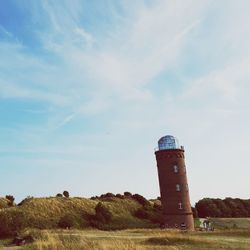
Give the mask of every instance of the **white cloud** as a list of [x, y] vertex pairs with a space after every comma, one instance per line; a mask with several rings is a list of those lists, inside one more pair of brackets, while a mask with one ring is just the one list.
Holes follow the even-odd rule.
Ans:
[[17, 85], [11, 84], [7, 82], [4, 82], [0, 81], [0, 97], [5, 98], [11, 98], [30, 99], [44, 101], [59, 106], [63, 106], [67, 105], [68, 99], [63, 96], [58, 94], [52, 93], [48, 93], [43, 91], [39, 91], [35, 89], [20, 87]]
[[[41, 29], [38, 34], [50, 59], [42, 58], [35, 54], [28, 54], [23, 45], [17, 43], [11, 47], [2, 45], [1, 56], [5, 59], [0, 63], [1, 69], [13, 68], [19, 74], [17, 78], [5, 72], [1, 75], [0, 94], [1, 98], [29, 98], [49, 102], [54, 108], [54, 112], [48, 116], [48, 123], [38, 125], [33, 131], [30, 127], [20, 128], [20, 136], [23, 141], [30, 139], [26, 151], [43, 152], [49, 143], [50, 147], [47, 153], [63, 153], [69, 150], [74, 156], [86, 152], [81, 148], [83, 144], [92, 149], [85, 156], [94, 157], [89, 161], [79, 157], [76, 161], [83, 165], [94, 161], [96, 150], [95, 145], [99, 146], [98, 159], [102, 158], [107, 166], [117, 167], [109, 156], [110, 151], [114, 149], [114, 154], [125, 158], [130, 171], [135, 166], [153, 168], [153, 148], [158, 137], [165, 133], [172, 133], [179, 137], [187, 149], [187, 157], [193, 179], [198, 179], [205, 174], [212, 179], [207, 178], [209, 188], [215, 172], [221, 174], [228, 165], [232, 174], [239, 175], [234, 171], [233, 164], [237, 164], [238, 155], [232, 155], [233, 150], [246, 154], [249, 138], [248, 128], [249, 124], [249, 65], [249, 27], [248, 2], [240, 1], [240, 5], [232, 0], [226, 8], [225, 2], [207, 1], [157, 1], [149, 7], [145, 4], [138, 4], [139, 8], [134, 8], [134, 3], [124, 2], [126, 14], [122, 17], [112, 9], [113, 14], [117, 14], [115, 29], [105, 31], [97, 38], [85, 26], [81, 21], [82, 8], [77, 1], [63, 2], [59, 5], [49, 1], [43, 1], [35, 14], [39, 17], [43, 16], [45, 11], [47, 19], [44, 23], [45, 29]], [[56, 129], [80, 120], [89, 120], [96, 118], [97, 131], [93, 132], [76, 130], [58, 136]], [[167, 70], [175, 73], [177, 79], [169, 80], [162, 89], [154, 91], [152, 84], [158, 85], [153, 81]], [[188, 51], [191, 71], [197, 66], [197, 74], [179, 69], [183, 66], [183, 58]], [[197, 50], [203, 57], [204, 63], [200, 65], [192, 60], [192, 54]], [[194, 181], [195, 201], [202, 196], [198, 181]], [[137, 150], [136, 160], [128, 157]], [[236, 146], [228, 141], [228, 135], [236, 142]], [[176, 86], [180, 77], [182, 86]], [[60, 144], [72, 148], [60, 148]], [[224, 8], [231, 14], [225, 15]], [[215, 20], [213, 27], [208, 23]], [[207, 152], [210, 157], [204, 161]], [[207, 188], [206, 195], [212, 194]], [[217, 15], [210, 16], [216, 10]], [[209, 61], [214, 67], [208, 67]], [[132, 14], [127, 12], [133, 9]], [[235, 193], [240, 192], [238, 188]]]
[[[102, 41], [95, 41], [103, 44], [99, 50], [92, 46], [96, 39], [80, 23], [80, 14], [83, 9], [79, 1], [70, 2], [64, 1], [59, 6], [48, 1], [42, 1], [40, 11], [44, 11], [48, 18], [45, 22], [49, 28], [38, 33], [45, 48], [54, 53], [62, 62], [59, 69], [53, 69], [54, 65], [45, 61], [37, 60], [35, 56], [29, 56], [25, 62], [26, 56], [22, 50], [16, 50], [14, 57], [18, 58], [18, 65], [35, 68], [43, 71], [33, 76], [33, 83], [30, 92], [34, 93], [34, 82], [39, 88], [45, 86], [48, 93], [44, 94], [37, 90], [34, 96], [43, 100], [51, 100], [53, 104], [60, 104], [60, 95], [71, 102], [72, 113], [79, 109], [82, 109], [89, 104], [82, 100], [76, 101], [71, 89], [75, 88], [78, 93], [87, 96], [92, 93], [81, 92], [82, 86], [89, 86], [95, 91], [102, 92], [103, 100], [108, 100], [110, 95], [114, 95], [120, 98], [139, 102], [153, 99], [152, 95], [147, 88], [147, 84], [165, 70], [171, 68], [179, 58], [188, 38], [188, 34], [199, 25], [200, 19], [206, 6], [206, 2], [193, 4], [192, 1], [176, 1], [170, 4], [166, 2], [159, 2], [150, 8], [142, 4], [139, 9], [129, 16], [128, 20], [123, 19], [121, 23], [117, 24], [121, 32], [108, 31]], [[27, 85], [19, 90], [20, 95], [29, 96]], [[47, 76], [42, 83], [37, 83], [34, 77], [41, 78], [42, 74]], [[64, 79], [70, 75], [75, 76], [73, 81], [69, 84]], [[39, 8], [33, 8], [37, 19], [43, 15], [37, 13]], [[5, 87], [5, 96], [10, 88]], [[98, 100], [93, 98], [92, 103]], [[61, 86], [59, 92], [57, 86]], [[13, 91], [9, 91], [10, 97]], [[49, 66], [53, 70], [48, 70]]]
[[160, 73], [168, 68], [171, 68], [173, 63], [178, 59], [187, 39], [187, 35], [198, 25], [207, 2], [192, 4], [192, 1], [181, 2], [177, 1], [170, 5], [165, 2], [160, 2], [150, 8], [145, 5], [141, 5], [139, 10], [134, 12], [133, 16], [129, 15], [129, 20], [120, 22], [119, 32], [106, 31], [107, 37], [103, 37], [102, 41], [96, 41], [102, 44], [101, 49], [94, 49], [88, 50], [77, 42], [77, 36], [82, 37], [89, 49], [95, 40], [92, 35], [80, 26], [80, 18], [78, 2], [74, 2], [69, 13], [66, 10], [68, 6], [66, 2], [63, 2], [63, 10], [61, 7], [48, 2], [43, 3], [43, 7], [49, 17], [51, 25], [51, 29], [41, 35], [45, 48], [49, 48], [60, 57], [71, 67], [76, 67], [86, 75], [92, 84], [99, 88], [102, 86], [102, 92], [105, 87], [109, 88], [109, 93], [113, 91], [117, 96], [128, 98], [140, 98], [144, 99], [150, 97], [149, 91], [143, 89], [150, 81]]
[[89, 33], [87, 32], [82, 28], [77, 27], [76, 29], [75, 27], [75, 34], [79, 35], [82, 38], [83, 42], [86, 42], [86, 45], [87, 47], [91, 47], [94, 41], [94, 40], [93, 36]]
[[235, 110], [235, 108], [245, 108], [250, 106], [250, 103], [248, 99], [248, 94], [250, 91], [250, 85], [249, 81], [250, 77], [250, 60], [246, 58], [240, 61], [236, 61], [232, 63], [224, 65], [221, 69], [217, 69], [211, 72], [204, 76], [193, 81], [188, 84], [183, 95], [183, 100], [195, 100], [201, 103], [210, 100], [211, 103], [206, 105], [213, 107], [217, 105], [219, 107], [223, 107], [230, 109]]

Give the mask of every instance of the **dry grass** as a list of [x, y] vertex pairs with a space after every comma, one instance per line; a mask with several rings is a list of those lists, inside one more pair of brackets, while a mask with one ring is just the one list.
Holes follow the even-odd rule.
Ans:
[[249, 229], [250, 227], [250, 218], [213, 218], [211, 219], [215, 227], [219, 229]]
[[250, 243], [250, 230], [237, 230], [210, 232], [211, 233], [201, 232], [183, 232], [172, 230], [146, 229], [130, 229], [132, 230], [111, 231], [89, 230], [35, 230], [27, 231], [28, 234], [32, 234], [36, 241], [26, 249], [43, 250], [69, 250], [73, 249], [100, 250], [125, 250], [171, 249], [176, 250], [181, 249], [185, 250], [194, 249], [202, 249], [206, 250], [215, 249], [229, 249], [233, 250], [238, 249], [249, 249]]
[[47, 231], [43, 231], [35, 242], [32, 246], [32, 249], [37, 250], [72, 250], [81, 249], [92, 250], [96, 249], [97, 250], [114, 249], [114, 250], [118, 249], [125, 250], [125, 249], [138, 250], [145, 249], [139, 246], [138, 246], [132, 241], [128, 239], [121, 240], [119, 239], [112, 239], [108, 237], [99, 238], [91, 237], [86, 237], [83, 232], [76, 231], [73, 233], [55, 232]]
[[[11, 221], [14, 213], [19, 211], [25, 223], [25, 228], [39, 228], [48, 230], [41, 230], [37, 229], [27, 230], [23, 233], [34, 236], [35, 242], [22, 248], [26, 250], [39, 250], [43, 249], [48, 250], [80, 249], [95, 250], [108, 250], [117, 249], [121, 250], [130, 249], [134, 250], [161, 249], [193, 249], [229, 249], [233, 250], [238, 249], [250, 249], [250, 218], [247, 219], [243, 218], [213, 219], [216, 230], [215, 232], [182, 232], [171, 230], [149, 229], [131, 229], [116, 231], [104, 231], [87, 229], [83, 230], [55, 230], [61, 217], [69, 213], [76, 217], [79, 222], [79, 228], [86, 228], [87, 222], [85, 215], [91, 214], [95, 214], [95, 207], [100, 200], [94, 200], [82, 198], [35, 198], [27, 200], [22, 206], [11, 207], [5, 208], [7, 201], [6, 199], [0, 199], [0, 216], [5, 214]], [[111, 198], [106, 200], [101, 200], [106, 207], [108, 207], [113, 216], [111, 228], [149, 228], [155, 225], [147, 221], [136, 218], [132, 215], [140, 206], [134, 199], [128, 199]], [[0, 240], [0, 250], [2, 248]]]
[[8, 200], [5, 198], [1, 198], [0, 196], [0, 209], [7, 208], [8, 206]]
[[[106, 200], [94, 200], [83, 198], [62, 198], [50, 197], [48, 198], [33, 198], [28, 200], [20, 206], [11, 207], [0, 209], [0, 214], [4, 214], [11, 222], [12, 214], [19, 212], [25, 220], [26, 227], [44, 229], [57, 228], [60, 219], [67, 214], [71, 214], [77, 223], [76, 228], [85, 228], [88, 224], [88, 216], [95, 213], [95, 206], [101, 201], [109, 210], [113, 216], [111, 227], [111, 229], [120, 228], [151, 227], [154, 225], [153, 224], [139, 219], [133, 216], [134, 213], [141, 205], [133, 199], [127, 199], [111, 198]], [[4, 199], [0, 199], [0, 208], [4, 205]]]

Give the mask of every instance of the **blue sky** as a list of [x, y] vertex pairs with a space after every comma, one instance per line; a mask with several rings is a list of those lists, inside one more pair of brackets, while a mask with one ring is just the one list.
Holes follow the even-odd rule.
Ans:
[[32, 0], [16, 1], [0, 1], [0, 197], [11, 193], [19, 200], [27, 196], [50, 196], [67, 189], [73, 196], [90, 196], [108, 192], [118, 193], [128, 191], [153, 198], [159, 195], [158, 181], [154, 150], [160, 137], [167, 134], [175, 135], [185, 147], [189, 182], [192, 203], [203, 197], [234, 197], [249, 198], [250, 155], [249, 151], [250, 131], [250, 98], [250, 18], [249, 14], [250, 2], [246, 0], [198, 1], [157, 1], [118, 1], [114, 0], [94, 1], [75, 0], [61, 1]]

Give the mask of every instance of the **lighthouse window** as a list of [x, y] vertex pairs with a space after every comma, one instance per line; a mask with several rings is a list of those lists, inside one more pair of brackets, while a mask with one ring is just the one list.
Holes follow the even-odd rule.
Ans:
[[180, 191], [181, 189], [179, 184], [176, 184], [176, 191]]
[[183, 208], [182, 203], [180, 203], [182, 202], [178, 203], [178, 207], [181, 211]]
[[186, 171], [186, 166], [184, 164], [183, 168], [184, 170], [184, 174]]
[[179, 166], [175, 165], [174, 165], [173, 169], [174, 167], [174, 172], [177, 173], [178, 173], [178, 167]]
[[189, 190], [188, 185], [187, 183], [186, 185], [186, 191], [188, 191]]

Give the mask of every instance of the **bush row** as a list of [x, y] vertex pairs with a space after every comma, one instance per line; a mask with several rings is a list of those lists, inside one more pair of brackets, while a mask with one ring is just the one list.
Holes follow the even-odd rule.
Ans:
[[231, 217], [250, 217], [250, 199], [246, 200], [241, 199], [237, 198], [213, 199], [209, 198], [205, 198], [203, 199], [198, 201], [195, 206], [196, 209], [199, 217], [226, 217], [224, 218]]

